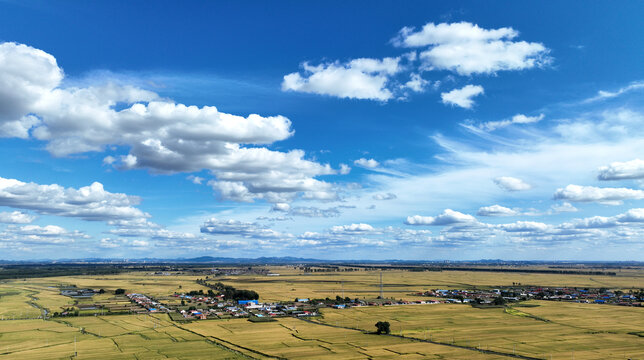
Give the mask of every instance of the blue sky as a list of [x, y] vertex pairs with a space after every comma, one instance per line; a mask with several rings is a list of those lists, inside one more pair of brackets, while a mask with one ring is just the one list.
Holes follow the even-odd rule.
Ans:
[[298, 256], [331, 259], [444, 259], [643, 260], [644, 222], [644, 50], [641, 2], [623, 2], [618, 8], [609, 2], [451, 2], [447, 3], [366, 1], [310, 3], [294, 2], [43, 2], [0, 0], [0, 151], [0, 249], [1, 259], [44, 259], [89, 257]]

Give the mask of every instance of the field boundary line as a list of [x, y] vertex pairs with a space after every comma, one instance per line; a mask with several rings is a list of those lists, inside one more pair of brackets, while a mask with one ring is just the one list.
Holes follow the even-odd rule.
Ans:
[[228, 344], [236, 347], [253, 353], [259, 355], [266, 357], [271, 358], [282, 360], [287, 360], [284, 358], [278, 357], [262, 353], [253, 349], [248, 348], [223, 339], [218, 338], [214, 336], [208, 336], [204, 335], [192, 330], [184, 328], [176, 324], [173, 324], [175, 327], [203, 338], [208, 342], [216, 345], [227, 350], [235, 353], [250, 359], [258, 359], [240, 351], [232, 348], [224, 344]]
[[[447, 346], [457, 348], [488, 354], [496, 355], [514, 358], [529, 360], [544, 360], [543, 358], [531, 357], [531, 356], [516, 354], [506, 353], [498, 351], [493, 350], [479, 349], [475, 347], [470, 347], [461, 345], [444, 343], [431, 340], [427, 340], [410, 337], [406, 337], [401, 335], [389, 334], [381, 334], [380, 336], [387, 336], [399, 338], [408, 340], [413, 341], [429, 343], [437, 345]], [[300, 318], [296, 318], [302, 321], [314, 324], [356, 331], [360, 331], [361, 333], [369, 335], [370, 333], [363, 331], [365, 330], [335, 325], [322, 323], [308, 319]]]

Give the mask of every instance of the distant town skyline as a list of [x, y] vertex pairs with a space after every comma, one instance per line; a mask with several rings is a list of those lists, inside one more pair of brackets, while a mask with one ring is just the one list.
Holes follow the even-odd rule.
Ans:
[[99, 258], [287, 257], [330, 259], [474, 260], [479, 259], [538, 260], [644, 260], [644, 31], [642, 2], [559, 2], [555, 3], [376, 1], [306, 3], [294, 2], [57, 2], [0, 0], [0, 151], [0, 260]]

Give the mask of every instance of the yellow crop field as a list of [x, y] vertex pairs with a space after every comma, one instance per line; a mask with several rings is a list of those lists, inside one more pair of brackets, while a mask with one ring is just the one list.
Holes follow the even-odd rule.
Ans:
[[204, 337], [177, 328], [170, 321], [146, 316], [126, 316], [81, 317], [56, 321], [31, 320], [11, 321], [11, 326], [0, 326], [0, 359], [69, 359], [76, 350], [78, 359], [242, 359], [241, 355], [206, 341]]
[[[469, 271], [434, 271], [414, 272], [398, 270], [384, 270], [383, 275], [383, 293], [385, 298], [406, 299], [420, 299], [409, 294], [434, 289], [492, 288], [502, 286], [510, 286], [514, 283], [554, 287], [602, 287], [620, 289], [635, 289], [644, 288], [644, 274], [640, 271], [626, 271], [613, 276], [525, 273], [479, 272]], [[281, 276], [265, 276], [251, 275], [231, 276], [214, 279], [239, 288], [256, 290], [264, 301], [292, 300], [297, 297], [322, 298], [339, 296], [355, 298], [374, 298], [380, 294], [380, 271], [352, 271], [307, 273], [287, 267], [275, 267], [270, 269]]]
[[[644, 359], [644, 308], [548, 301], [533, 301], [508, 308], [476, 308], [463, 304], [406, 305], [321, 310], [323, 316], [308, 322], [294, 318], [282, 318], [275, 322], [253, 323], [244, 319], [208, 320], [177, 324], [166, 314], [129, 314], [130, 302], [125, 296], [113, 294], [117, 287], [166, 300], [171, 293], [209, 289], [196, 283], [196, 279], [205, 278], [205, 274], [160, 276], [140, 271], [114, 275], [72, 276], [11, 280], [0, 282], [0, 333], [0, 359], [67, 359], [77, 350], [79, 359], [194, 359], [280, 358], [293, 359], [498, 359], [506, 356], [477, 352], [488, 349], [509, 355], [513, 353], [543, 359]], [[644, 287], [642, 271], [629, 270], [610, 276], [448, 271], [436, 272], [413, 272], [398, 270], [382, 270], [384, 297], [400, 299], [422, 299], [413, 293], [439, 288], [491, 288], [520, 283], [524, 285], [598, 287], [629, 290]], [[304, 297], [319, 298], [342, 296], [373, 299], [380, 294], [380, 271], [350, 271], [306, 273], [294, 267], [272, 267], [268, 270], [280, 276], [240, 275], [209, 277], [209, 281], [219, 281], [237, 288], [258, 291], [261, 301], [281, 301]], [[55, 317], [47, 320], [35, 320], [45, 308], [51, 313], [71, 307], [94, 304], [122, 310], [124, 314], [101, 316], [101, 310], [82, 310], [80, 316]], [[60, 295], [60, 285], [73, 285], [79, 288], [104, 289], [105, 293], [85, 299], [75, 299]], [[377, 321], [389, 321], [393, 336], [372, 335]], [[15, 318], [31, 318], [31, 320], [6, 320]], [[175, 304], [181, 300], [171, 298]]]
[[[520, 313], [507, 312], [502, 308], [479, 309], [459, 304], [418, 305], [375, 307], [362, 307], [347, 309], [323, 309], [324, 318], [318, 321], [322, 323], [374, 331], [376, 321], [390, 321], [392, 333], [420, 339], [429, 339], [440, 342], [520, 354], [548, 359], [570, 359], [572, 355], [580, 359], [644, 358], [644, 338], [629, 333], [644, 330], [644, 308], [623, 307], [589, 304], [534, 301], [529, 303], [539, 306], [516, 308]], [[519, 313], [535, 316], [544, 320], [523, 316]]]
[[37, 293], [34, 291], [29, 291], [18, 287], [8, 286], [2, 286], [0, 289], [0, 319], [16, 319], [35, 318], [41, 315], [41, 311], [38, 307], [30, 304], [35, 300], [29, 296]]
[[262, 323], [251, 323], [243, 319], [195, 322], [182, 326], [195, 332], [227, 343], [242, 344], [247, 349], [241, 349], [248, 355], [261, 358], [277, 357], [291, 359], [363, 359], [367, 358], [390, 359], [498, 359], [498, 356], [484, 354], [474, 351], [444, 346], [387, 336], [367, 334], [358, 331], [313, 324], [293, 318], [283, 318], [276, 322]]

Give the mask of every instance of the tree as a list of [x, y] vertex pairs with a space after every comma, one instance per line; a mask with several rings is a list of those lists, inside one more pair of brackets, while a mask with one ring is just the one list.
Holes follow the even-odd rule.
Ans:
[[121, 295], [125, 293], [125, 289], [119, 288], [117, 289], [116, 289], [114, 293], [116, 294], [114, 295]]
[[389, 334], [390, 332], [390, 323], [386, 321], [378, 321], [375, 325], [377, 329], [377, 333], [378, 335], [383, 334]]
[[493, 304], [496, 305], [503, 305], [507, 302], [506, 301], [502, 296], [498, 296], [493, 300]]

